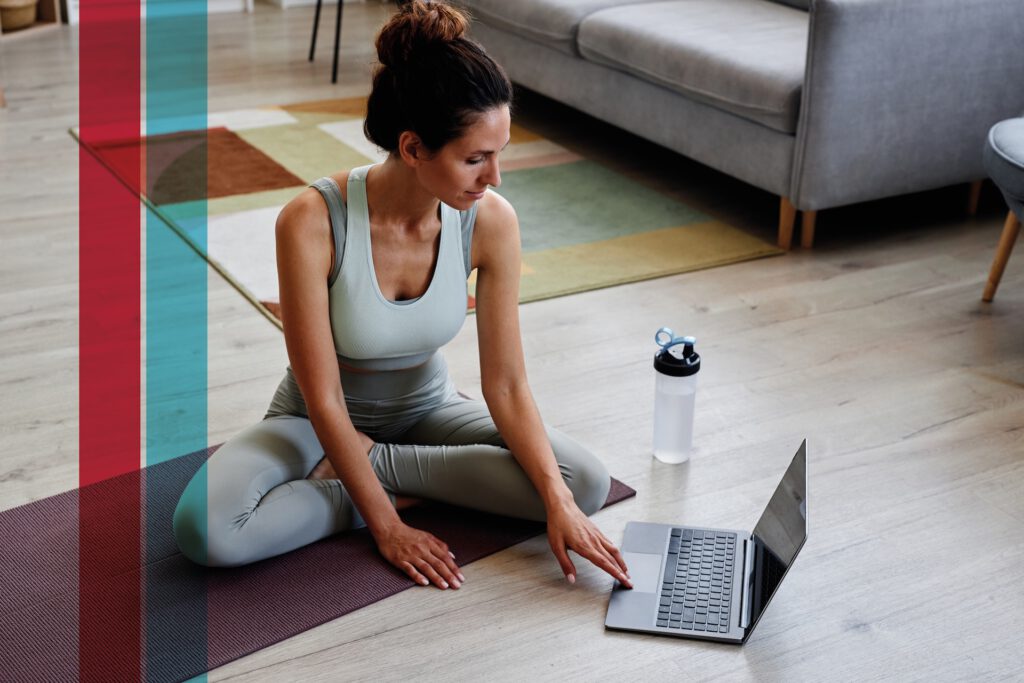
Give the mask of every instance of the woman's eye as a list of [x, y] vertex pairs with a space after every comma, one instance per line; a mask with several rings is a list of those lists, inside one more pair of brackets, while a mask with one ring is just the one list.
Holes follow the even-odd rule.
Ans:
[[476, 158], [474, 159], [469, 159], [468, 162], [469, 164], [473, 164], [473, 165], [481, 163], [484, 160], [481, 158]]

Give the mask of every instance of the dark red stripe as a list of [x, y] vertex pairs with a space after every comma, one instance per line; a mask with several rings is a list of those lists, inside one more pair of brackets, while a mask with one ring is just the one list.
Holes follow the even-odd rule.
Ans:
[[[82, 681], [131, 681], [140, 679], [141, 639], [139, 559], [141, 551], [139, 487], [119, 487], [118, 501], [99, 496], [90, 484], [140, 469], [140, 207], [138, 199], [84, 148], [80, 147], [80, 224], [79, 289], [80, 297], [79, 466], [80, 470], [79, 529], [79, 674]], [[136, 0], [82, 0], [80, 7], [80, 135], [87, 145], [114, 138], [132, 140], [140, 138], [140, 3]], [[129, 164], [129, 184], [138, 188], [142, 165], [141, 150], [134, 164]]]

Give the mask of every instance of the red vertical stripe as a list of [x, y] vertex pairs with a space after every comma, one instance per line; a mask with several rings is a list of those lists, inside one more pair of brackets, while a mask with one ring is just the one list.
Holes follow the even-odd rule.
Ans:
[[[140, 461], [140, 205], [137, 198], [80, 146], [80, 256], [80, 306], [79, 457], [80, 475], [79, 672], [81, 681], [138, 681], [141, 659], [140, 581], [138, 571], [141, 543], [139, 486], [117, 486], [119, 501], [100, 496], [88, 484], [138, 470]], [[140, 0], [82, 0], [80, 4], [80, 129], [83, 142], [94, 144], [111, 139], [137, 140], [140, 134]], [[139, 177], [126, 179], [137, 188]], [[135, 168], [141, 173], [141, 153]]]

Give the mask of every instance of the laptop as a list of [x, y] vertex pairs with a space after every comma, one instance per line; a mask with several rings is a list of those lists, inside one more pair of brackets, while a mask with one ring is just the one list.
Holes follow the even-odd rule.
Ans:
[[605, 623], [605, 628], [742, 644], [749, 638], [807, 538], [806, 475], [807, 448], [805, 438], [752, 532], [632, 522], [627, 524], [621, 549], [632, 578], [634, 589], [625, 589], [617, 580], [612, 591]]

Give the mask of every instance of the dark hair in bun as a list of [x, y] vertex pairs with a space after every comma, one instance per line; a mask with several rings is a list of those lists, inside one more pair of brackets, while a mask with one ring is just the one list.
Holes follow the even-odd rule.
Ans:
[[368, 100], [364, 132], [370, 141], [391, 152], [397, 151], [400, 133], [407, 130], [415, 132], [429, 150], [436, 151], [461, 135], [479, 114], [503, 105], [511, 105], [512, 86], [504, 70], [491, 59], [478, 44], [463, 36], [470, 22], [464, 13], [444, 3], [414, 0], [406, 5], [380, 30], [375, 44], [380, 64], [374, 72], [372, 90]]

